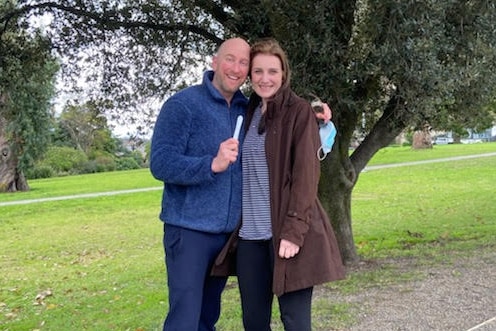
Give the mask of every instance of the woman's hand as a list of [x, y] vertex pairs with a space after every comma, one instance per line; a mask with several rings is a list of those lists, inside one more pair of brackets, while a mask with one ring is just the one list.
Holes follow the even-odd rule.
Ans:
[[281, 239], [279, 250], [279, 257], [288, 259], [293, 257], [299, 253], [300, 247], [297, 245], [287, 240], [283, 239]]

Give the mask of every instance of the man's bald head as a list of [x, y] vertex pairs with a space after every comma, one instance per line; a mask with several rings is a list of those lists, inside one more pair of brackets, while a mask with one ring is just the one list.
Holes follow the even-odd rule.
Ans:
[[213, 58], [212, 62], [212, 66], [214, 73], [213, 84], [220, 93], [225, 97], [227, 102], [229, 103], [235, 93], [245, 81], [248, 75], [250, 56], [250, 46], [243, 38], [231, 38], [223, 42], [219, 47], [217, 53]]

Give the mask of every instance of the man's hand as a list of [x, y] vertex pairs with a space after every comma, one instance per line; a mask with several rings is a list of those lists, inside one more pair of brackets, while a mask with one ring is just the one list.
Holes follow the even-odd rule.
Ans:
[[221, 143], [219, 147], [217, 155], [214, 158], [212, 162], [211, 168], [214, 173], [224, 172], [232, 162], [233, 163], [237, 160], [239, 147], [239, 141], [233, 138], [229, 138]]
[[287, 240], [283, 239], [281, 239], [279, 250], [279, 257], [288, 259], [293, 257], [299, 253], [300, 247], [297, 245]]
[[324, 111], [316, 113], [316, 117], [319, 119], [323, 120], [324, 123], [328, 123], [331, 120], [332, 116], [332, 112], [330, 108], [327, 103], [321, 103], [323, 110]]

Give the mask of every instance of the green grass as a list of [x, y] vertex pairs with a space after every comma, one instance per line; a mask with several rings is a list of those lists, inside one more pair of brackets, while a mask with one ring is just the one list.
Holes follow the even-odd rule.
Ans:
[[[11, 330], [35, 330], [135, 330], [140, 327], [150, 331], [158, 324], [165, 307], [164, 287], [165, 282], [160, 232], [161, 224], [156, 220], [160, 198], [158, 191], [146, 193], [89, 199], [18, 206], [3, 207], [1, 219], [1, 289], [0, 300], [3, 304], [0, 324]], [[49, 289], [54, 293], [39, 305], [35, 305], [35, 299], [38, 294]]]
[[[159, 331], [167, 309], [167, 292], [162, 249], [162, 226], [158, 219], [161, 191], [155, 191], [19, 205], [0, 206], [0, 330], [49, 330], [53, 331], [78, 330], [134, 330]], [[362, 173], [354, 192], [352, 209], [355, 240], [360, 255], [369, 260], [410, 257], [421, 263], [441, 263], [439, 256], [445, 258], [447, 254], [473, 254], [481, 249], [494, 249], [494, 234], [496, 230], [494, 195], [496, 157], [482, 158], [369, 171]], [[31, 192], [0, 195], [0, 202], [86, 193], [159, 186], [146, 169], [141, 170], [56, 178], [30, 181]], [[368, 286], [380, 286], [417, 277], [416, 273], [401, 273], [391, 265], [377, 269], [351, 273], [346, 280], [327, 285], [315, 299], [313, 312], [315, 330], [331, 330], [353, 322], [353, 307], [333, 301], [333, 293], [352, 293]], [[409, 148], [391, 147], [379, 152], [374, 158], [374, 164], [397, 161], [412, 161], [425, 159], [496, 151], [496, 144], [434, 146], [430, 151], [413, 151]], [[235, 278], [231, 278], [225, 292], [222, 316], [218, 326], [219, 331], [241, 330], [241, 313]], [[273, 330], [282, 330], [275, 308]], [[37, 296], [49, 290], [52, 295], [36, 300]]]
[[431, 254], [440, 250], [459, 249], [463, 246], [472, 250], [479, 246], [494, 244], [496, 205], [494, 201], [494, 192], [496, 180], [496, 156], [461, 161], [437, 163], [370, 171], [362, 174], [353, 194], [353, 223], [355, 230], [355, 241], [361, 253], [369, 257], [383, 257], [391, 255], [419, 255], [419, 250]]

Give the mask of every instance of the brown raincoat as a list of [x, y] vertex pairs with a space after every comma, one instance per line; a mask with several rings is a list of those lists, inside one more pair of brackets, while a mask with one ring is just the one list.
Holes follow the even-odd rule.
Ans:
[[[285, 293], [344, 278], [345, 274], [337, 242], [328, 217], [318, 199], [317, 194], [320, 171], [320, 162], [317, 156], [320, 140], [315, 116], [309, 103], [295, 94], [288, 88], [281, 88], [274, 98], [268, 101], [266, 115], [266, 155], [269, 173], [272, 227], [275, 258], [273, 285], [273, 293], [278, 296]], [[237, 231], [231, 238], [218, 257], [211, 273], [217, 275], [233, 274], [231, 258], [234, 254], [237, 240]], [[280, 239], [286, 239], [300, 246], [300, 251], [294, 258], [284, 259], [278, 257]], [[251, 97], [245, 124], [250, 124], [255, 109], [260, 101], [258, 97]]]

